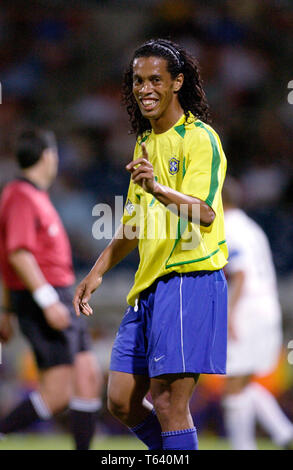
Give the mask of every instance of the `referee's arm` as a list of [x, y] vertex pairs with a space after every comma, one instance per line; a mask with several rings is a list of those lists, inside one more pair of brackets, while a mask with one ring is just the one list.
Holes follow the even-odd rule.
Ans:
[[70, 314], [66, 306], [59, 301], [59, 298], [53, 287], [48, 284], [34, 256], [30, 251], [23, 249], [18, 249], [8, 254], [8, 259], [11, 266], [27, 288], [32, 294], [34, 298], [43, 312], [47, 322], [51, 328], [58, 330], [62, 330], [66, 328], [70, 325]]
[[47, 282], [33, 254], [25, 249], [18, 249], [18, 250], [11, 252], [8, 257], [10, 264], [27, 288], [29, 291], [33, 292]]

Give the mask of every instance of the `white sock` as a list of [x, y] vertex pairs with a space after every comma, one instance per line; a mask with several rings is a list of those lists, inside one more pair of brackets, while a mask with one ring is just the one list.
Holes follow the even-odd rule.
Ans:
[[29, 395], [30, 400], [35, 411], [39, 417], [39, 418], [43, 420], [47, 420], [51, 418], [52, 414], [42, 397], [40, 393], [37, 391], [32, 391]]
[[266, 389], [258, 383], [251, 383], [246, 387], [252, 399], [256, 416], [258, 420], [263, 427], [269, 434], [275, 443], [280, 446], [283, 446], [293, 439], [293, 425], [284, 413], [273, 395]]
[[255, 437], [255, 416], [252, 401], [250, 397], [246, 392], [246, 388], [240, 393], [227, 395], [222, 402], [224, 409], [224, 418], [227, 435], [234, 450], [255, 450], [257, 447]]
[[89, 399], [90, 398], [85, 398], [73, 397], [70, 402], [69, 407], [72, 410], [88, 412], [95, 412], [97, 411], [101, 408], [102, 404], [100, 399], [93, 398]]

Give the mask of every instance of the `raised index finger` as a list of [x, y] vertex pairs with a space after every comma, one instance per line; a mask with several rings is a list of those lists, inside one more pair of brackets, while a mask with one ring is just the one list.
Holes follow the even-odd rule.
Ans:
[[146, 164], [149, 161], [144, 157], [138, 159], [133, 161], [126, 165], [126, 169], [129, 171], [133, 171], [137, 165], [140, 165], [144, 163]]
[[144, 143], [141, 144], [141, 145], [143, 157], [144, 158], [148, 160], [149, 159], [148, 157], [148, 153], [146, 148], [146, 144]]

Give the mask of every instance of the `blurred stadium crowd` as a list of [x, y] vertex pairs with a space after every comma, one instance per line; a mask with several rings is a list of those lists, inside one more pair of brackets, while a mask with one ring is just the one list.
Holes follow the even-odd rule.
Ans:
[[[150, 37], [168, 37], [182, 44], [198, 58], [215, 128], [220, 134], [228, 161], [229, 173], [238, 178], [244, 190], [244, 207], [263, 227], [270, 239], [279, 280], [284, 287], [285, 339], [293, 338], [292, 284], [293, 280], [293, 163], [292, 155], [293, 107], [288, 102], [288, 82], [293, 79], [293, 3], [289, 0], [268, 0], [261, 2], [254, 0], [182, 0], [122, 0], [78, 1], [52, 0], [12, 1], [2, 0], [0, 8], [0, 80], [2, 87], [2, 103], [0, 107], [0, 187], [15, 175], [16, 167], [13, 157], [13, 139], [17, 130], [29, 122], [50, 128], [58, 135], [60, 162], [59, 177], [52, 190], [52, 197], [68, 231], [71, 240], [77, 277], [89, 267], [107, 241], [94, 239], [92, 235], [92, 207], [100, 201], [114, 206], [114, 195], [126, 195], [129, 177], [123, 167], [132, 157], [135, 136], [128, 134], [129, 127], [126, 113], [120, 102], [120, 89], [122, 74], [136, 46]], [[114, 315], [115, 320], [105, 321], [107, 327], [118, 323], [122, 314], [123, 302], [137, 259], [133, 254], [122, 265], [126, 277], [114, 272], [102, 295], [97, 295], [97, 303]], [[93, 325], [93, 333], [98, 340], [95, 347], [102, 358], [114, 335], [112, 328], [108, 339], [101, 314]], [[283, 392], [288, 413], [293, 415], [293, 406], [287, 396], [291, 394], [292, 365], [289, 374], [280, 372], [283, 381], [277, 392]], [[213, 399], [204, 407], [206, 394], [197, 397], [196, 407], [202, 406], [202, 417], [214, 404]], [[15, 371], [4, 364], [0, 369], [0, 377], [6, 376], [10, 387]], [[11, 389], [0, 385], [7, 398]], [[14, 351], [22, 347], [18, 341]], [[29, 372], [25, 380], [30, 383]]]

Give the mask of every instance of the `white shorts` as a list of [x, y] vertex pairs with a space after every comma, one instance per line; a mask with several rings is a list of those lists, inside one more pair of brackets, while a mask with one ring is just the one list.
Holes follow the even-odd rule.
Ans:
[[229, 338], [228, 342], [227, 361], [227, 376], [254, 375], [263, 376], [268, 374], [273, 371], [278, 361], [282, 344], [282, 334], [279, 305], [264, 299], [258, 301], [254, 300], [240, 302], [234, 314], [234, 327], [236, 339]]

